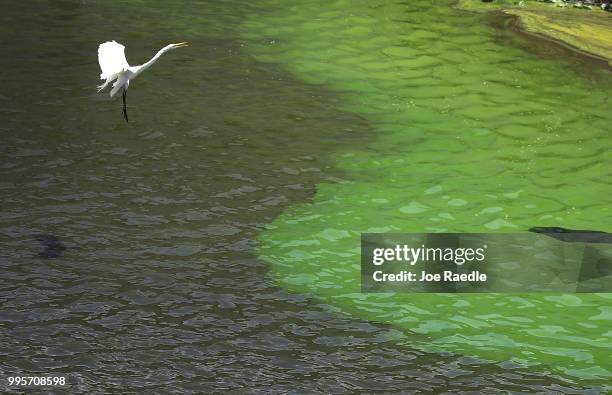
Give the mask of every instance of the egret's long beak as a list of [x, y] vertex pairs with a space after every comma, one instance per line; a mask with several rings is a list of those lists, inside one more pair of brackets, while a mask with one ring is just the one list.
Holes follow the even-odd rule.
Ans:
[[188, 46], [188, 43], [186, 42], [182, 42], [174, 44], [175, 48], [179, 48]]

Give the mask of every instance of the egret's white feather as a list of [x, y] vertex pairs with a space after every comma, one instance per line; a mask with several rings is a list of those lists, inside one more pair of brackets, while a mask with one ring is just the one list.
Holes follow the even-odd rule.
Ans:
[[116, 79], [118, 79], [117, 78], [119, 74], [113, 74], [109, 76], [108, 77], [102, 85], [97, 86], [98, 90], [98, 93], [105, 89], [108, 85], [110, 83]]
[[122, 45], [114, 41], [109, 41], [99, 45], [98, 52], [98, 58], [101, 71], [100, 78], [104, 80], [109, 78], [129, 68], [129, 65], [125, 57], [125, 47]]
[[116, 80], [113, 85], [113, 87], [110, 92], [110, 97], [114, 97], [117, 92], [123, 87], [126, 92], [129, 86], [129, 77], [125, 74], [127, 73], [122, 73], [120, 74], [119, 74]]

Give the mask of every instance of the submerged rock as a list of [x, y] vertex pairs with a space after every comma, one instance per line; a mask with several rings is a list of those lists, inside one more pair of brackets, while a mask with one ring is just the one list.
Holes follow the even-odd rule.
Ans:
[[567, 242], [594, 243], [608, 243], [612, 244], [612, 233], [590, 230], [576, 230], [559, 227], [533, 227], [528, 230], [531, 232], [543, 234], [561, 241]]
[[40, 234], [35, 236], [36, 240], [38, 240], [44, 248], [44, 250], [38, 254], [39, 258], [48, 259], [56, 258], [62, 256], [65, 250], [67, 249], [61, 241], [56, 236], [47, 234]]

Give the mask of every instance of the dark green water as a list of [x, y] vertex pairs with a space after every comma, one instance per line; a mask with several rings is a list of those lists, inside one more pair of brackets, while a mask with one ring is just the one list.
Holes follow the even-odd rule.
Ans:
[[[609, 341], [610, 299], [600, 295], [516, 299], [490, 298], [500, 316], [489, 319], [499, 336], [501, 322], [518, 322], [525, 335], [516, 343], [515, 352], [532, 351], [538, 334], [564, 336], [559, 326], [573, 332], [581, 316], [580, 347], [570, 344], [565, 354], [576, 354], [576, 370], [596, 369], [584, 379], [549, 363], [544, 351], [534, 354], [538, 369], [522, 369], [496, 341], [490, 344], [499, 357], [490, 359], [486, 345], [456, 347], [436, 334], [429, 350], [423, 338], [438, 321], [443, 335], [449, 321], [461, 326], [455, 331], [470, 336], [469, 327], [451, 319], [448, 299], [436, 296], [408, 302], [398, 311], [398, 299], [385, 303], [348, 294], [354, 285], [319, 279], [322, 265], [335, 277], [352, 258], [354, 236], [363, 229], [474, 230], [474, 224], [521, 228], [537, 217], [539, 223], [607, 229], [605, 153], [610, 142], [605, 113], [600, 109], [611, 81], [607, 71], [598, 71], [591, 81], [559, 59], [543, 60], [509, 41], [503, 45], [482, 19], [443, 7], [431, 15], [409, 4], [287, 2], [149, 2], [36, 1], [4, 6], [1, 18], [3, 83], [0, 98], [0, 267], [0, 365], [3, 389], [8, 375], [66, 374], [74, 392], [142, 391], [167, 392], [353, 392], [397, 388], [407, 393], [444, 388], [452, 392], [490, 390], [596, 392], [608, 363], [602, 360]], [[129, 87], [130, 125], [123, 124], [119, 103], [95, 92], [99, 72], [95, 54], [98, 43], [112, 39], [126, 45], [128, 62], [139, 64], [168, 42], [189, 41], [191, 46], [167, 55]], [[55, 235], [67, 248], [60, 257], [42, 260], [38, 234]], [[454, 301], [465, 316], [477, 321], [486, 309], [482, 300]], [[540, 329], [539, 315], [558, 313], [561, 308], [573, 316]], [[533, 310], [512, 311], [512, 303], [538, 305], [534, 324], [508, 318], [531, 315]], [[489, 79], [472, 84], [492, 69], [483, 63], [482, 50], [496, 66]], [[438, 302], [438, 318], [413, 321]], [[507, 117], [521, 114], [522, 128], [514, 129]], [[349, 266], [340, 279], [351, 282], [355, 271]], [[523, 88], [510, 89], [507, 79], [515, 79]], [[444, 41], [433, 38], [452, 29]], [[503, 173], [510, 166], [517, 176]]]

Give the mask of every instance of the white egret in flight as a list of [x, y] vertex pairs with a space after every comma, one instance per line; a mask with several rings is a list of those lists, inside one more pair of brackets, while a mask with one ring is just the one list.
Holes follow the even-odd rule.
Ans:
[[100, 78], [105, 81], [102, 85], [98, 86], [98, 92], [104, 90], [111, 82], [115, 81], [109, 95], [112, 97], [123, 87], [123, 115], [127, 123], [128, 121], [127, 109], [126, 102], [126, 94], [131, 80], [135, 78], [152, 65], [165, 53], [171, 50], [187, 46], [186, 42], [167, 45], [160, 50], [147, 62], [141, 65], [135, 66], [130, 66], [127, 62], [124, 51], [126, 47], [114, 41], [109, 41], [99, 45], [98, 50], [98, 58], [101, 71]]

